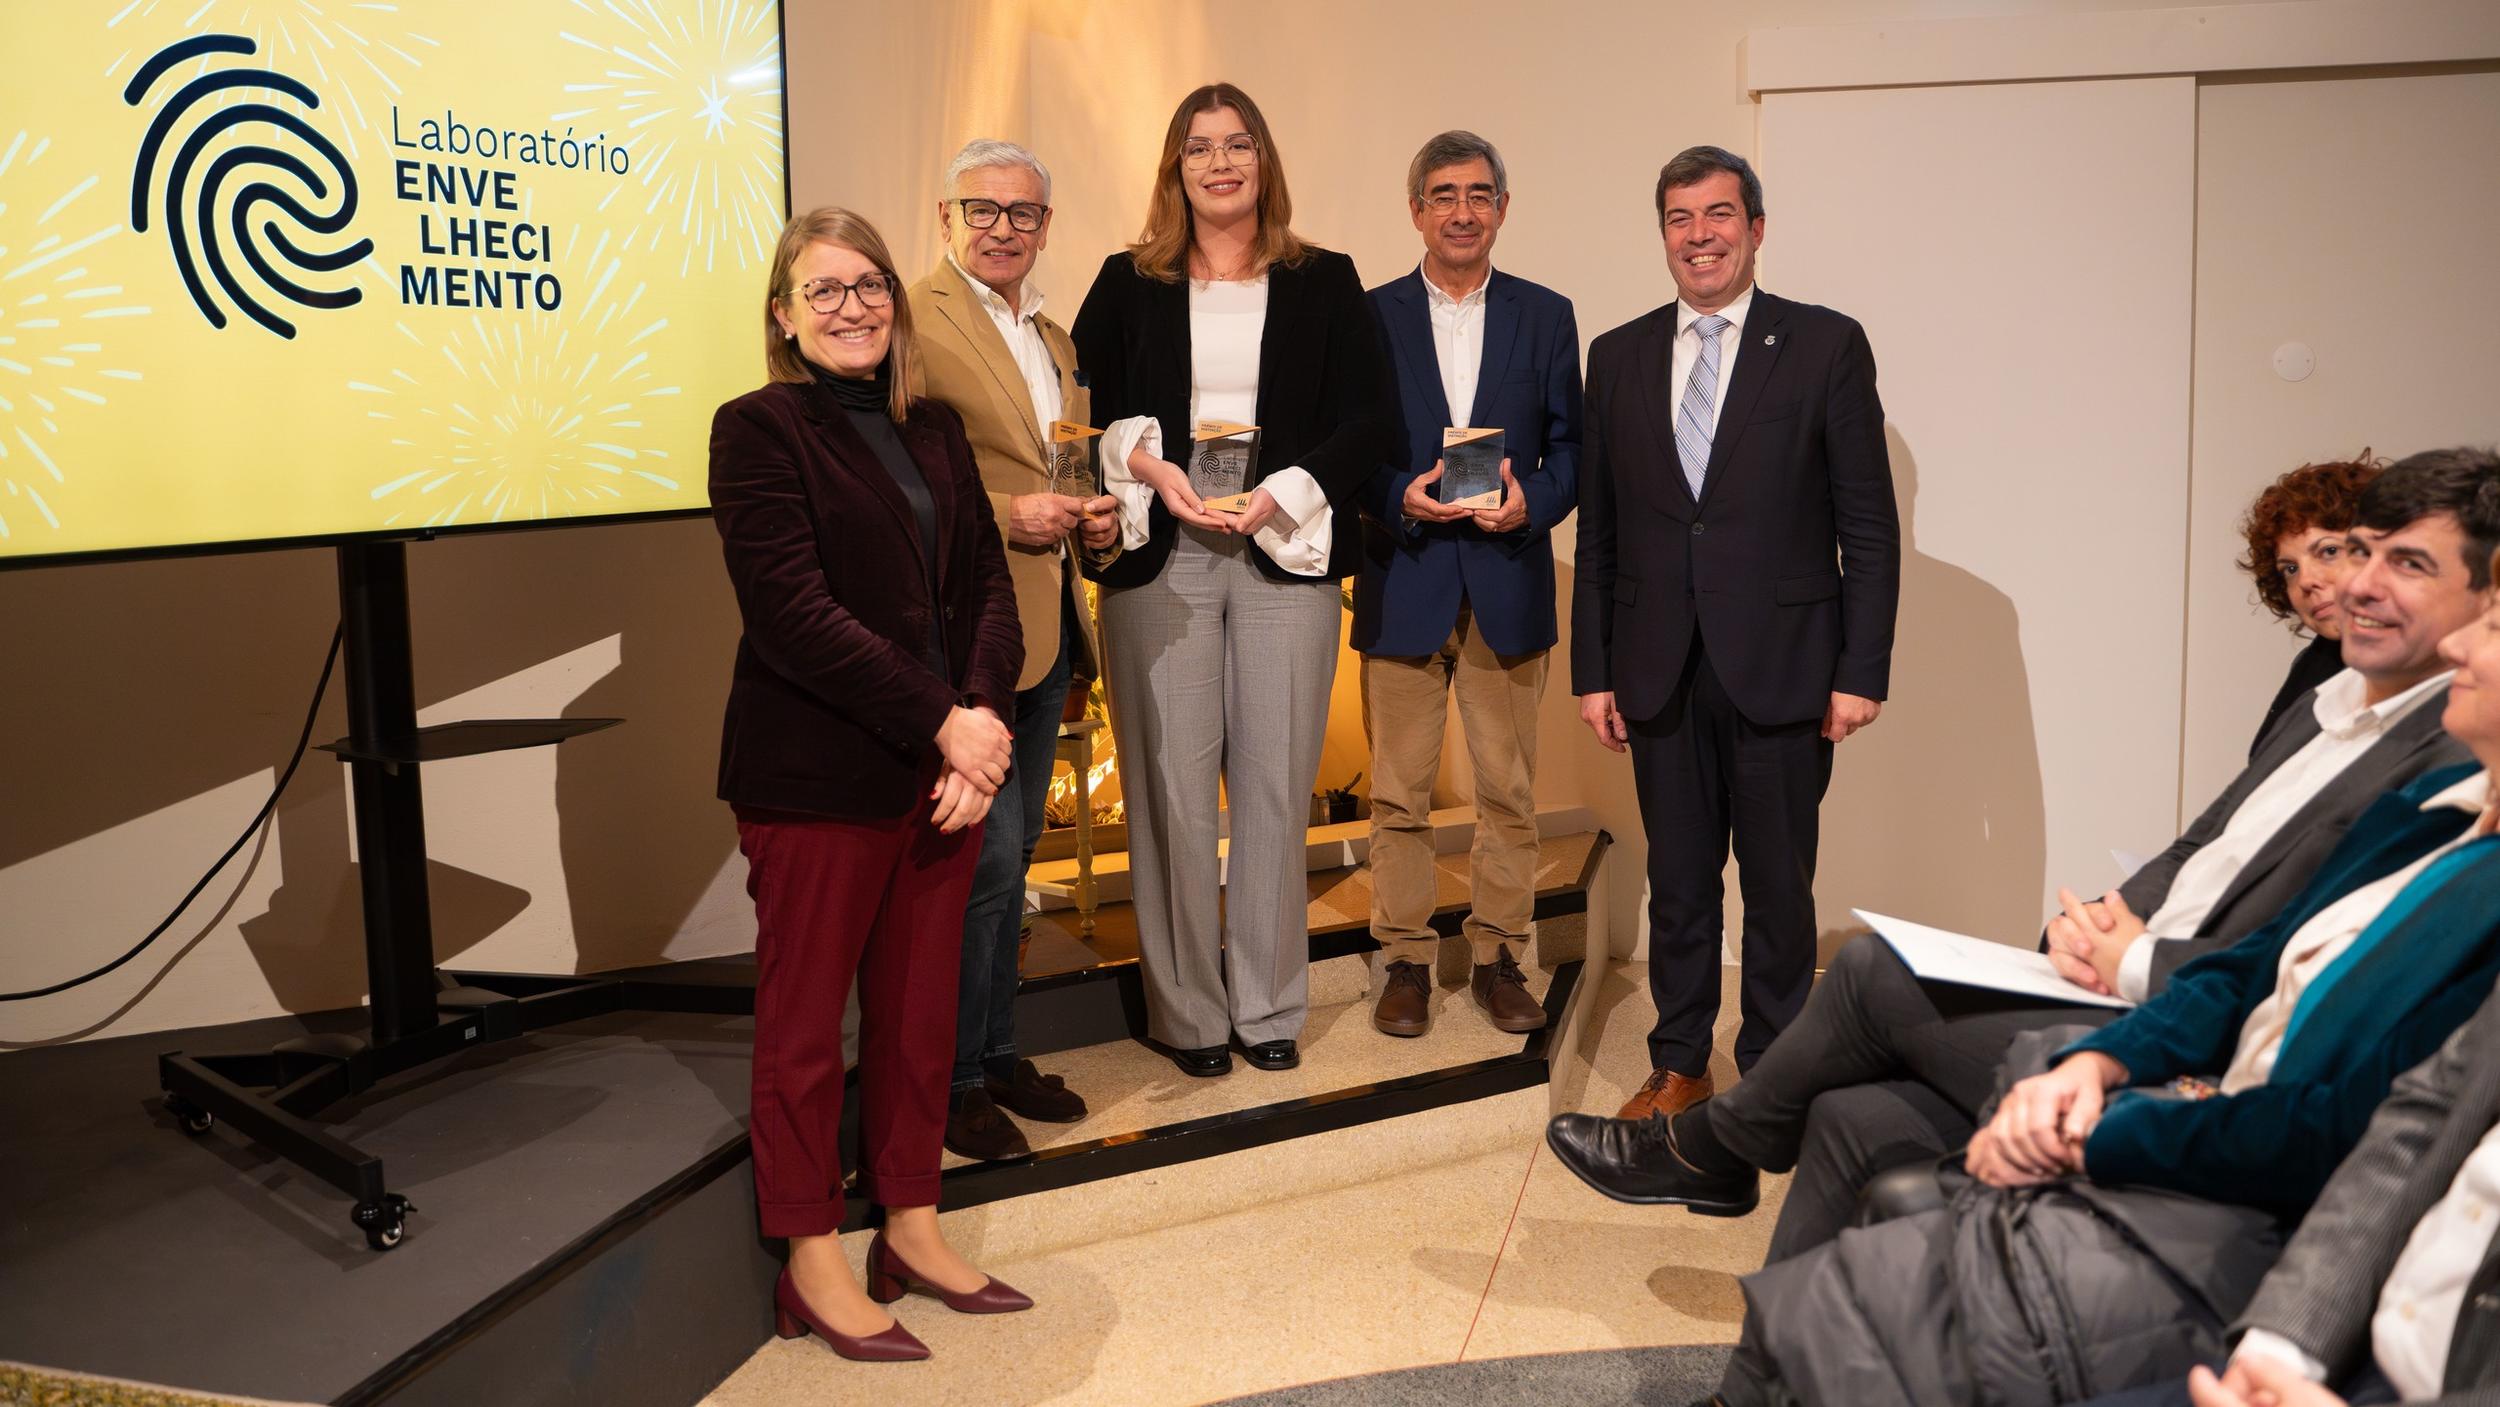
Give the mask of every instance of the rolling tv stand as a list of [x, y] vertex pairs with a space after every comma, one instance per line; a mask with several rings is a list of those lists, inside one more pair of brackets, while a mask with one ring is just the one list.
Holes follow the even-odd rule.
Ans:
[[219, 1121], [354, 1198], [353, 1223], [376, 1251], [400, 1245], [413, 1206], [387, 1187], [382, 1161], [329, 1132], [320, 1115], [394, 1075], [551, 1026], [621, 1010], [751, 1014], [752, 988], [625, 977], [443, 972], [434, 962], [420, 770], [426, 762], [557, 743], [621, 723], [615, 718], [496, 719], [417, 727], [405, 542], [386, 540], [343, 543], [337, 550], [349, 726], [347, 737], [321, 746], [345, 760], [351, 773], [370, 1003], [369, 1035], [306, 1035], [259, 1053], [161, 1055], [158, 1070], [167, 1108], [185, 1132], [201, 1136]]

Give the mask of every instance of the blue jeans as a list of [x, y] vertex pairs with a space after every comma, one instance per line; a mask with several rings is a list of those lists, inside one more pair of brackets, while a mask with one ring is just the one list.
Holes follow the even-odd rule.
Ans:
[[1009, 724], [1014, 735], [1012, 767], [988, 814], [966, 914], [958, 998], [958, 1023], [952, 1086], [957, 1092], [980, 1087], [987, 1073], [1006, 1078], [1015, 1064], [1014, 1007], [1019, 981], [1018, 952], [1027, 870], [1041, 831], [1064, 701], [1070, 686], [1068, 628], [1062, 628], [1060, 653], [1050, 672], [1032, 688], [1017, 692]]

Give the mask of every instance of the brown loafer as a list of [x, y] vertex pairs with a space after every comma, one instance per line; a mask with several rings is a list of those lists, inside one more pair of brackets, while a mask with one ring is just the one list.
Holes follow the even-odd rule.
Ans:
[[953, 1093], [943, 1137], [944, 1148], [961, 1156], [981, 1161], [994, 1161], [1028, 1156], [1032, 1151], [1023, 1133], [994, 1103], [986, 1089], [976, 1088]]
[[1654, 1115], [1671, 1116], [1712, 1096], [1714, 1083], [1707, 1072], [1699, 1076], [1686, 1076], [1663, 1068], [1654, 1070], [1640, 1089], [1619, 1111], [1617, 1118], [1640, 1119]]
[[1088, 1113], [1083, 1097], [1068, 1089], [1060, 1075], [1042, 1075], [1032, 1061], [1019, 1059], [1015, 1064], [1012, 1079], [1003, 1082], [993, 1077], [985, 1081], [985, 1090], [996, 1105], [1014, 1114], [1041, 1122], [1070, 1123], [1081, 1121]]
[[1404, 1037], [1416, 1037], [1427, 1033], [1431, 1020], [1432, 973], [1424, 964], [1408, 961], [1391, 961], [1382, 975], [1382, 990], [1375, 1007], [1374, 1024], [1383, 1033]]
[[1506, 947], [1501, 946], [1494, 962], [1475, 965], [1472, 970], [1470, 988], [1474, 1003], [1487, 1015], [1495, 1029], [1510, 1033], [1532, 1032], [1544, 1028], [1548, 1019], [1544, 1008], [1527, 990], [1523, 972]]

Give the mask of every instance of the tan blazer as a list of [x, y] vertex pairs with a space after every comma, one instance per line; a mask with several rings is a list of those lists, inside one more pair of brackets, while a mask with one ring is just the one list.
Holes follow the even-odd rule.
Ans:
[[[951, 259], [942, 256], [930, 274], [906, 290], [919, 345], [920, 383], [914, 391], [946, 403], [959, 413], [1004, 539], [1012, 497], [1049, 491], [1043, 434], [1022, 375], [997, 327]], [[1005, 543], [1025, 645], [1020, 691], [1038, 685], [1057, 659], [1063, 610], [1080, 623], [1083, 637], [1072, 644], [1071, 665], [1076, 679], [1089, 680], [1098, 674], [1099, 644], [1093, 620], [1085, 608], [1078, 574], [1057, 547], [1029, 547], [1007, 538]], [[1064, 419], [1083, 424], [1090, 412], [1089, 393], [1077, 378], [1077, 357], [1068, 333], [1046, 316], [1035, 320], [1059, 372]], [[1083, 550], [1072, 533], [1067, 543], [1071, 552]]]

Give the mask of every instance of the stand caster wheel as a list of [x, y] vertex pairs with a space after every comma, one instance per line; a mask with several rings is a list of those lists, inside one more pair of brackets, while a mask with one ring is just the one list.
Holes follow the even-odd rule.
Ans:
[[377, 1251], [387, 1251], [399, 1245], [405, 1237], [405, 1217], [416, 1209], [400, 1194], [388, 1194], [379, 1203], [361, 1202], [356, 1205], [352, 1217], [355, 1225], [364, 1232], [369, 1247]]
[[174, 1116], [182, 1132], [195, 1137], [206, 1134], [215, 1125], [214, 1115], [181, 1096], [168, 1094], [165, 1101], [167, 1111]]

